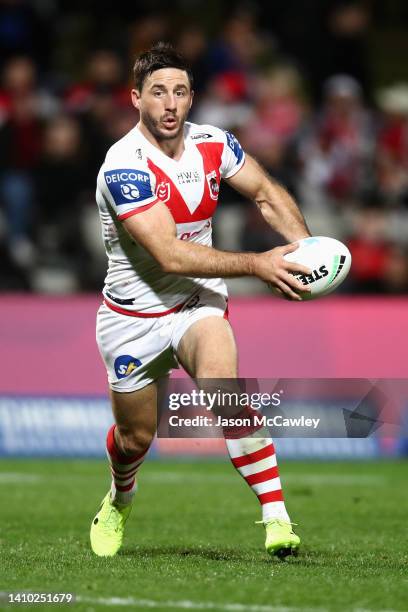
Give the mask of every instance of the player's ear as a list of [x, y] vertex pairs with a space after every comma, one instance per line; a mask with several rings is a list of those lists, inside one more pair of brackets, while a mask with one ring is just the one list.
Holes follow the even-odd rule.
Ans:
[[139, 110], [140, 100], [140, 94], [139, 90], [135, 89], [132, 89], [131, 92], [131, 97], [132, 103], [135, 108]]
[[191, 90], [190, 95], [190, 103], [189, 108], [191, 109], [192, 104], [194, 95], [194, 92], [195, 91]]

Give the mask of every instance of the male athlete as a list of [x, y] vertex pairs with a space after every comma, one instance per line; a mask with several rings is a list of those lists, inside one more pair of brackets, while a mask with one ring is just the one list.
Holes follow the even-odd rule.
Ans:
[[[227, 290], [223, 278], [253, 275], [270, 284], [286, 298], [300, 301], [299, 292], [305, 289], [292, 273], [309, 273], [308, 268], [285, 261], [283, 255], [297, 249], [296, 243], [258, 254], [225, 252], [212, 248], [212, 219], [217, 205], [220, 181], [225, 180], [243, 195], [255, 201], [267, 223], [290, 243], [310, 235], [300, 211], [286, 190], [265, 174], [255, 160], [245, 154], [235, 136], [210, 125], [197, 125], [185, 122], [193, 100], [192, 76], [183, 59], [170, 46], [160, 43], [137, 59], [134, 67], [135, 87], [131, 93], [133, 104], [140, 114], [140, 121], [132, 130], [110, 148], [98, 176], [96, 194], [109, 264], [104, 291], [104, 301], [97, 316], [97, 342], [107, 370], [115, 424], [107, 434], [107, 452], [112, 474], [112, 485], [92, 523], [90, 535], [92, 550], [98, 556], [113, 556], [119, 550], [136, 489], [135, 476], [145, 457], [156, 431], [157, 405], [161, 382], [179, 362], [193, 379], [234, 379], [238, 376], [236, 344], [228, 319]], [[243, 437], [225, 435], [227, 448], [234, 465], [258, 497], [262, 510], [262, 521], [266, 530], [266, 549], [269, 554], [281, 556], [297, 552], [301, 540], [294, 532], [284, 504], [273, 443], [266, 429], [264, 438], [246, 433]]]

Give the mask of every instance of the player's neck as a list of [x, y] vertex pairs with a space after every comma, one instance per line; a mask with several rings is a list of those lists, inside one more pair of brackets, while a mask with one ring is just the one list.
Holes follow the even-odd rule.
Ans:
[[179, 136], [173, 139], [169, 140], [161, 140], [156, 138], [140, 120], [137, 126], [139, 130], [148, 141], [160, 150], [166, 155], [171, 158], [177, 161], [182, 157], [185, 148], [184, 141], [184, 129]]

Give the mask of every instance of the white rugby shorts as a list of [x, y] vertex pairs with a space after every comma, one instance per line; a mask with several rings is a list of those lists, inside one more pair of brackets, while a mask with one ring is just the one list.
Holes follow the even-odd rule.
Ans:
[[97, 316], [96, 337], [99, 350], [106, 367], [110, 388], [118, 392], [131, 392], [142, 388], [156, 380], [169, 374], [172, 368], [180, 367], [175, 354], [182, 337], [191, 325], [197, 321], [210, 316], [228, 317], [227, 298], [222, 294], [203, 288], [186, 302], [180, 311], [157, 317], [147, 318], [131, 316], [113, 311], [105, 303], [100, 306]]

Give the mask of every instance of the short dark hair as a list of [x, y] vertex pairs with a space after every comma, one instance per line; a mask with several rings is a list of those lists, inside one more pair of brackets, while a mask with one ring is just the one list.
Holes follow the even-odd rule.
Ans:
[[141, 92], [145, 79], [155, 71], [165, 68], [176, 68], [185, 71], [188, 77], [191, 90], [193, 86], [193, 75], [190, 67], [182, 55], [177, 52], [170, 43], [159, 42], [146, 52], [139, 56], [136, 60], [133, 69], [134, 80], [136, 88]]

